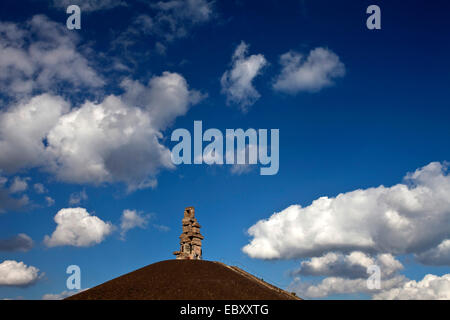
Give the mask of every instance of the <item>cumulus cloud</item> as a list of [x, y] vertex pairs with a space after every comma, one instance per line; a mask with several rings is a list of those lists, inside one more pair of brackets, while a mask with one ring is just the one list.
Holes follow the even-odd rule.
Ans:
[[83, 12], [92, 12], [100, 10], [106, 10], [114, 8], [120, 6], [126, 6], [126, 1], [120, 0], [53, 0], [53, 6], [59, 8], [65, 9], [71, 5], [78, 5]]
[[33, 246], [33, 240], [27, 235], [23, 233], [21, 233], [17, 235], [10, 238], [4, 239], [0, 239], [0, 251], [7, 251], [11, 252], [16, 251], [26, 251], [30, 250]]
[[373, 299], [396, 300], [450, 300], [450, 274], [446, 274], [440, 277], [432, 274], [428, 274], [420, 281], [413, 280], [403, 283], [402, 286], [383, 291], [374, 295]]
[[[446, 163], [433, 162], [406, 175], [402, 183], [389, 187], [382, 186], [343, 193], [333, 198], [322, 197], [314, 201], [308, 207], [293, 205], [265, 220], [260, 220], [247, 231], [254, 238], [242, 250], [253, 258], [275, 259], [310, 258], [301, 262], [299, 269], [292, 272], [293, 276], [305, 276], [320, 277], [318, 282], [296, 278], [290, 287], [302, 297], [319, 298], [337, 294], [352, 294], [365, 293], [376, 299], [442, 299], [450, 295], [448, 275], [444, 276], [427, 275], [424, 279], [417, 282], [399, 274], [403, 266], [394, 255], [411, 254], [421, 263], [431, 265], [448, 265], [450, 244], [448, 223], [450, 216], [450, 179]], [[380, 269], [381, 289], [369, 289], [367, 283], [368, 275], [368, 267], [376, 264]]]
[[96, 216], [90, 214], [83, 208], [65, 208], [67, 209], [62, 209], [55, 215], [54, 220], [57, 225], [56, 229], [51, 236], [45, 235], [44, 242], [48, 247], [65, 246], [86, 247], [101, 243], [113, 230], [113, 225], [109, 222], [105, 222]]
[[163, 129], [173, 121], [177, 117], [186, 114], [190, 106], [198, 103], [207, 96], [196, 90], [190, 90], [184, 77], [177, 73], [163, 72], [161, 76], [155, 76], [149, 80], [148, 84], [144, 85], [136, 81], [128, 79], [124, 80], [121, 84], [125, 91], [123, 97], [123, 101], [128, 104], [139, 107], [147, 111], [150, 117], [152, 126], [158, 129]]
[[82, 201], [86, 201], [88, 198], [88, 197], [84, 188], [82, 191], [78, 192], [72, 193], [69, 198], [69, 204], [72, 205], [79, 205]]
[[138, 227], [144, 229], [147, 227], [149, 218], [150, 218], [150, 215], [146, 215], [135, 210], [131, 210], [127, 209], [125, 210], [124, 210], [122, 215], [121, 218], [120, 228], [121, 230], [120, 235], [121, 233], [121, 238], [124, 239], [127, 232], [132, 229]]
[[0, 168], [8, 172], [14, 172], [20, 169], [38, 167], [56, 176], [58, 180], [66, 182], [97, 184], [115, 182], [122, 182], [126, 184], [129, 191], [156, 186], [155, 176], [162, 169], [174, 168], [170, 158], [170, 150], [161, 144], [162, 135], [161, 131], [177, 117], [186, 113], [190, 106], [199, 102], [204, 96], [197, 91], [189, 89], [186, 81], [180, 74], [165, 72], [160, 76], [154, 76], [146, 86], [131, 80], [123, 81], [124, 94], [120, 96], [111, 95], [98, 103], [87, 101], [79, 107], [70, 109], [70, 104], [60, 97], [44, 94], [12, 106], [0, 114], [0, 153], [5, 156], [0, 157]]
[[69, 110], [69, 104], [61, 98], [47, 94], [43, 94], [35, 97], [28, 101], [17, 104], [7, 110], [0, 113], [0, 153], [3, 155], [0, 158], [0, 168], [8, 172], [12, 172], [45, 164], [48, 159], [45, 143], [47, 136], [63, 114]]
[[160, 143], [162, 135], [152, 124], [149, 114], [139, 108], [126, 106], [121, 99], [115, 96], [109, 96], [100, 105], [88, 102], [82, 106], [62, 116], [47, 136], [48, 146], [46, 150], [51, 159], [48, 170], [54, 173], [59, 180], [77, 183], [125, 182], [132, 190], [156, 185], [156, 181], [153, 177], [157, 174], [160, 168], [171, 168], [170, 151]]
[[312, 284], [300, 281], [300, 279], [297, 279], [290, 285], [289, 290], [294, 291], [301, 297], [310, 298], [323, 298], [331, 295], [340, 294], [355, 294], [359, 293], [374, 294], [383, 292], [385, 290], [389, 290], [403, 285], [408, 280], [403, 276], [400, 275], [381, 281], [381, 289], [369, 289], [367, 285], [367, 279], [360, 278], [354, 279], [339, 277], [328, 277], [316, 284]]
[[390, 254], [380, 254], [375, 258], [362, 252], [355, 251], [347, 255], [331, 252], [319, 257], [314, 257], [309, 260], [301, 262], [300, 269], [294, 272], [295, 275], [316, 276], [327, 276], [340, 277], [354, 279], [368, 277], [367, 268], [372, 265], [377, 265], [380, 269], [382, 277], [385, 278], [391, 277], [399, 271], [403, 269], [403, 265]]
[[253, 87], [253, 80], [260, 74], [263, 67], [268, 64], [266, 58], [261, 54], [255, 54], [248, 57], [248, 45], [242, 41], [235, 50], [232, 60], [231, 70], [227, 70], [221, 77], [221, 83], [222, 91], [227, 97], [227, 103], [237, 103], [244, 112], [248, 107], [256, 102], [260, 97], [260, 93]]
[[79, 40], [76, 34], [66, 29], [65, 24], [52, 21], [43, 15], [36, 15], [24, 24], [18, 24], [7, 22], [0, 22], [0, 94], [11, 97], [21, 97], [36, 92], [67, 89], [68, 90], [94, 88], [103, 87], [104, 81], [94, 70], [87, 59], [82, 55], [78, 44]]
[[[290, 289], [296, 292], [299, 296], [307, 298], [321, 298], [335, 294], [349, 294], [364, 293], [372, 295], [401, 286], [409, 279], [398, 273], [403, 269], [403, 265], [390, 254], [379, 254], [375, 257], [362, 252], [355, 251], [347, 255], [340, 253], [331, 252], [319, 257], [314, 257], [309, 260], [301, 262], [300, 268], [292, 273], [293, 276], [314, 276], [322, 277], [321, 281], [317, 282], [313, 281], [312, 282], [302, 281], [298, 277], [290, 284]], [[371, 274], [367, 271], [375, 265], [380, 271], [380, 288], [369, 288], [367, 280]]]
[[447, 240], [442, 241], [439, 245], [426, 251], [420, 253], [416, 255], [416, 259], [424, 264], [429, 265], [450, 265], [450, 239], [445, 239]]
[[43, 275], [39, 273], [39, 269], [33, 266], [28, 266], [22, 262], [18, 262], [13, 260], [4, 260], [0, 265], [0, 286], [14, 286], [25, 287], [33, 284], [39, 280]]
[[280, 56], [280, 63], [282, 67], [282, 71], [275, 80], [273, 87], [276, 90], [288, 93], [293, 94], [303, 91], [310, 92], [316, 92], [324, 88], [334, 84], [334, 79], [345, 76], [345, 67], [337, 55], [328, 49], [319, 47], [310, 51], [307, 57], [299, 53], [292, 51], [288, 52]]
[[447, 165], [436, 162], [431, 163], [406, 176], [404, 182], [390, 187], [381, 186], [374, 188], [362, 189], [340, 194], [335, 197], [321, 197], [308, 206], [293, 205], [265, 220], [261, 220], [247, 230], [252, 239], [242, 250], [252, 258], [272, 259], [283, 259], [319, 256], [325, 253], [336, 251], [346, 252], [355, 251], [398, 254], [409, 253], [421, 253], [437, 245], [450, 236], [448, 225], [450, 214], [450, 178], [447, 174]]
[[16, 176], [11, 184], [9, 188], [9, 192], [12, 193], [19, 193], [24, 191], [27, 190], [28, 186], [28, 182], [26, 182], [30, 180], [30, 178], [23, 178]]

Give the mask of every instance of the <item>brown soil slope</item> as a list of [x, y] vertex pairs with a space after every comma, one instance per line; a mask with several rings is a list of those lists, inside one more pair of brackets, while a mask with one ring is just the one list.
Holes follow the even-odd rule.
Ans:
[[231, 267], [219, 262], [200, 260], [168, 260], [155, 263], [119, 277], [68, 298], [68, 300], [108, 300], [112, 299], [123, 300], [285, 300], [298, 298], [251, 275], [236, 267]]

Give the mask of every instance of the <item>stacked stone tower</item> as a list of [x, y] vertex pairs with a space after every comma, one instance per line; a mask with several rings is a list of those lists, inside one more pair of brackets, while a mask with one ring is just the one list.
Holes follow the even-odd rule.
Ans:
[[205, 238], [201, 235], [200, 230], [201, 226], [200, 226], [195, 217], [195, 211], [194, 207], [186, 207], [184, 211], [184, 217], [182, 220], [182, 228], [183, 232], [180, 236], [180, 250], [173, 253], [176, 257], [176, 259], [195, 259], [202, 260], [202, 245], [201, 241]]

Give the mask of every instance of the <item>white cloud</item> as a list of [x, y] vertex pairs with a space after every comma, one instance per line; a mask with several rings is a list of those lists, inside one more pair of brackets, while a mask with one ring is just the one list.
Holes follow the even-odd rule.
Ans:
[[47, 193], [48, 191], [42, 183], [35, 183], [33, 186], [34, 189], [36, 193], [40, 194]]
[[120, 230], [121, 228], [121, 238], [123, 239], [125, 238], [125, 234], [130, 230], [137, 227], [144, 229], [147, 227], [149, 218], [150, 218], [150, 215], [145, 215], [142, 213], [138, 212], [135, 210], [129, 210], [127, 209], [123, 211], [121, 218]]
[[10, 238], [4, 239], [0, 239], [0, 251], [7, 251], [11, 252], [16, 251], [26, 251], [30, 250], [33, 246], [33, 240], [27, 235], [23, 233], [21, 233], [17, 235]]
[[123, 81], [121, 85], [126, 90], [122, 100], [127, 104], [139, 107], [147, 111], [150, 117], [152, 126], [158, 129], [163, 129], [173, 121], [177, 117], [186, 114], [190, 106], [198, 103], [207, 96], [195, 90], [189, 90], [187, 82], [180, 74], [167, 72], [163, 72], [161, 76], [155, 76], [151, 78], [146, 86], [136, 81], [127, 79]]
[[0, 286], [18, 286], [23, 287], [28, 286], [33, 284], [41, 278], [42, 274], [39, 274], [39, 269], [33, 266], [26, 266], [23, 262], [19, 262], [12, 260], [4, 260], [0, 265]]
[[35, 97], [28, 101], [20, 103], [3, 112], [0, 112], [0, 155], [0, 168], [8, 172], [14, 172], [20, 169], [42, 165], [47, 163], [48, 156], [46, 150], [45, 141], [47, 136], [62, 115], [69, 110], [69, 104], [59, 97], [44, 94]]
[[241, 109], [245, 111], [249, 106], [253, 104], [259, 99], [260, 95], [253, 85], [253, 80], [260, 74], [263, 67], [267, 65], [267, 62], [265, 58], [262, 54], [258, 54], [247, 56], [248, 52], [248, 45], [242, 41], [236, 49], [232, 57], [232, 63], [231, 70], [228, 70], [222, 75], [221, 80], [222, 93], [226, 94], [227, 98], [227, 103], [234, 103], [239, 104]]
[[[335, 294], [345, 294], [366, 293], [371, 295], [403, 285], [407, 280], [403, 275], [399, 275], [399, 271], [403, 269], [403, 265], [390, 254], [378, 254], [375, 258], [362, 252], [355, 251], [347, 255], [331, 252], [319, 257], [313, 257], [312, 259], [302, 262], [300, 269], [293, 272], [293, 275], [312, 276], [326, 277], [318, 282], [306, 282], [297, 277], [290, 286], [290, 290], [295, 291], [299, 296], [309, 298], [321, 298]], [[369, 289], [367, 281], [370, 275], [367, 271], [369, 267], [376, 265], [380, 270], [380, 289]]]
[[320, 257], [313, 257], [312, 259], [302, 262], [299, 270], [295, 271], [294, 274], [309, 276], [326, 276], [341, 277], [355, 279], [368, 277], [367, 268], [372, 265], [377, 265], [380, 269], [382, 277], [387, 278], [392, 276], [402, 269], [403, 269], [403, 265], [390, 254], [379, 254], [376, 259], [362, 252], [355, 251], [347, 255], [339, 253], [330, 252]]
[[288, 93], [293, 94], [303, 91], [311, 92], [315, 92], [332, 85], [335, 78], [343, 77], [345, 74], [345, 67], [337, 55], [328, 49], [319, 47], [310, 51], [309, 55], [305, 58], [302, 54], [292, 51], [288, 52], [280, 56], [280, 63], [282, 66], [281, 74], [277, 77], [273, 87], [276, 90]]
[[440, 243], [437, 247], [432, 248], [417, 255], [416, 254], [416, 259], [424, 264], [431, 265], [450, 265], [450, 239], [446, 239]]
[[66, 182], [99, 184], [113, 182], [124, 182], [130, 190], [156, 186], [156, 175], [160, 170], [174, 167], [170, 158], [170, 150], [160, 143], [162, 136], [161, 131], [177, 117], [186, 113], [190, 106], [199, 102], [204, 96], [195, 90], [189, 90], [186, 80], [180, 74], [165, 72], [160, 76], [153, 77], [146, 86], [131, 80], [123, 82], [125, 93], [121, 96], [110, 95], [99, 103], [87, 101], [79, 107], [70, 109], [70, 105], [61, 98], [46, 94], [37, 96], [28, 101], [17, 104], [0, 114], [0, 153], [5, 156], [0, 157], [0, 168], [8, 172], [14, 172], [20, 169], [38, 167], [55, 175], [58, 180]]
[[30, 180], [30, 178], [22, 178], [17, 176], [15, 177], [14, 177], [13, 181], [9, 188], [9, 192], [12, 193], [18, 193], [27, 190], [28, 186], [28, 182], [26, 182]]
[[79, 205], [82, 201], [86, 201], [88, 198], [88, 197], [84, 188], [82, 191], [78, 192], [72, 193], [69, 198], [69, 204], [72, 205]]
[[50, 20], [45, 15], [37, 15], [22, 25], [6, 22], [0, 22], [0, 93], [8, 96], [19, 97], [38, 91], [48, 91], [65, 88], [71, 92], [75, 89], [84, 88], [97, 88], [103, 86], [104, 81], [94, 70], [87, 59], [81, 54], [82, 50], [77, 47], [79, 40], [77, 35], [66, 28], [64, 23], [55, 22]]
[[420, 281], [413, 280], [406, 282], [401, 286], [386, 290], [374, 295], [373, 299], [398, 300], [450, 300], [450, 274], [446, 274], [440, 277], [432, 274], [428, 274]]
[[115, 96], [109, 96], [100, 105], [89, 102], [67, 114], [63, 115], [49, 133], [47, 137], [48, 144], [47, 151], [51, 159], [49, 171], [55, 174], [59, 180], [76, 183], [82, 183], [125, 182], [131, 190], [157, 185], [153, 177], [157, 174], [160, 168], [171, 168], [170, 151], [159, 142], [162, 136], [158, 130], [152, 126], [152, 120], [147, 112], [135, 107], [130, 107], [123, 103], [121, 99]]
[[340, 277], [328, 277], [324, 279], [317, 284], [312, 284], [304, 282], [300, 282], [300, 279], [297, 279], [290, 285], [289, 290], [294, 291], [301, 297], [308, 298], [321, 298], [337, 294], [352, 294], [361, 293], [372, 294], [401, 286], [407, 279], [403, 276], [395, 276], [381, 281], [381, 290], [372, 290], [367, 287], [367, 279], [361, 278], [355, 279], [351, 279]]
[[447, 174], [447, 165], [433, 162], [405, 177], [405, 182], [391, 187], [380, 186], [376, 188], [362, 189], [340, 194], [335, 198], [322, 197], [312, 202], [312, 204], [304, 208], [299, 205], [293, 205], [265, 220], [260, 221], [247, 230], [253, 240], [242, 249], [245, 253], [254, 258], [271, 259], [285, 259], [318, 256], [328, 252], [339, 251], [356, 251], [393, 254], [414, 253], [419, 254], [450, 238], [450, 230], [448, 224], [450, 216], [450, 178]]
[[105, 222], [96, 216], [90, 214], [83, 208], [65, 208], [67, 209], [62, 209], [55, 215], [54, 219], [57, 224], [56, 229], [50, 237], [46, 235], [43, 242], [49, 247], [61, 246], [70, 245], [68, 246], [85, 247], [101, 243], [113, 230], [113, 225], [109, 222]]
[[78, 5], [83, 12], [91, 12], [101, 10], [105, 10], [114, 8], [120, 6], [126, 6], [126, 1], [120, 0], [53, 0], [53, 6], [64, 9], [71, 5]]
[[42, 296], [42, 300], [62, 300], [66, 298], [79, 293], [88, 289], [83, 289], [81, 290], [74, 290], [70, 291], [66, 290], [60, 293], [54, 294], [45, 294]]

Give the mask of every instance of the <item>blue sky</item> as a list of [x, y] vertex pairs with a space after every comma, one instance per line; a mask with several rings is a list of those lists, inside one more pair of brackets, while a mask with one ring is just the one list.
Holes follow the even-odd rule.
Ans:
[[[2, 1], [0, 13], [0, 178], [0, 235], [1, 243], [17, 243], [17, 234], [26, 234], [34, 244], [0, 251], [0, 261], [13, 261], [40, 269], [27, 284], [7, 283], [7, 269], [0, 274], [0, 298], [40, 299], [45, 295], [66, 292], [67, 266], [75, 264], [81, 267], [83, 288], [88, 288], [151, 263], [172, 258], [177, 249], [184, 207], [193, 205], [204, 235], [204, 258], [237, 265], [277, 285], [309, 298], [424, 298], [449, 297], [450, 182], [445, 169], [450, 158], [448, 121], [450, 117], [449, 6], [445, 1], [376, 1], [214, 1], [126, 1], [89, 1], [81, 5], [81, 30], [67, 30], [65, 9], [71, 1]], [[182, 165], [171, 168], [163, 156], [176, 144], [169, 140], [173, 129], [185, 128], [192, 132], [195, 120], [202, 120], [204, 129], [251, 128], [280, 129], [280, 172], [271, 176], [260, 176], [258, 166], [245, 167], [239, 175], [228, 165]], [[72, 208], [99, 218], [105, 231], [97, 241], [76, 242], [55, 235], [57, 213]], [[289, 90], [275, 86], [284, 71], [279, 57], [287, 53], [304, 59], [285, 67], [302, 71], [308, 56], [313, 60], [317, 48], [325, 53], [325, 59], [309, 68], [312, 79], [293, 73], [289, 79], [298, 84]], [[351, 272], [365, 267], [369, 260], [382, 266], [382, 291], [370, 292], [361, 285], [366, 279]], [[95, 117], [95, 110], [115, 110], [129, 115], [115, 132]], [[366, 7], [376, 3], [381, 9], [381, 30], [366, 29]], [[419, 289], [409, 296], [401, 290], [407, 281], [425, 281], [435, 296], [423, 296]], [[231, 57], [242, 44], [248, 50], [238, 58], [250, 68], [238, 71]], [[134, 211], [135, 227], [125, 231], [121, 227], [124, 210]], [[232, 70], [243, 72], [237, 80], [225, 88], [220, 78]], [[24, 113], [34, 105], [41, 116], [22, 122]], [[136, 126], [136, 136], [125, 140], [120, 129]], [[312, 203], [321, 197], [329, 197], [328, 210]], [[305, 271], [314, 257], [323, 269]], [[291, 205], [301, 205], [289, 211], [295, 219], [289, 222], [285, 218]], [[332, 290], [327, 279], [335, 279], [337, 289]], [[380, 263], [382, 254], [389, 255], [390, 262]], [[244, 90], [235, 96], [230, 88]], [[439, 282], [447, 291], [437, 291]], [[251, 58], [260, 58], [260, 63], [253, 64]], [[34, 185], [43, 184], [43, 193]], [[54, 242], [43, 240], [54, 235]], [[255, 234], [247, 234], [253, 225]], [[405, 180], [407, 173], [417, 173]], [[353, 190], [363, 191], [355, 197]]]

